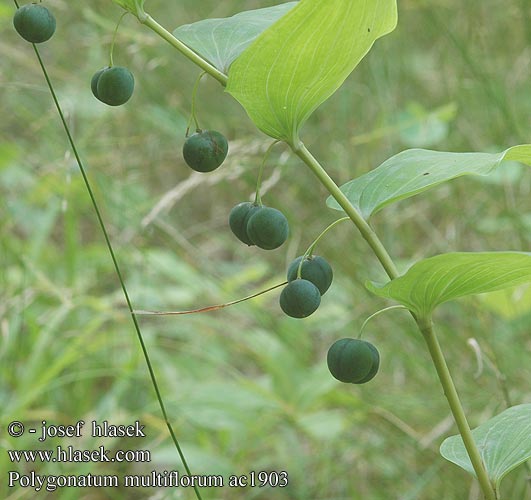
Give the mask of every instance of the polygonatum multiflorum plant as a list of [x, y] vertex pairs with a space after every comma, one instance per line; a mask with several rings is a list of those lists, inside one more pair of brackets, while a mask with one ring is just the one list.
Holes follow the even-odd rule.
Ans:
[[[531, 254], [524, 251], [454, 252], [422, 258], [401, 274], [371, 223], [371, 217], [385, 206], [430, 190], [454, 178], [466, 175], [490, 175], [510, 159], [531, 166], [531, 144], [517, 145], [498, 153], [459, 153], [414, 149], [399, 152], [375, 168], [341, 186], [337, 185], [303, 141], [303, 127], [314, 111], [337, 90], [379, 38], [393, 31], [397, 24], [397, 0], [303, 0], [240, 13], [229, 18], [208, 20], [182, 26], [170, 34], [144, 10], [144, 0], [113, 0], [216, 81], [239, 102], [258, 129], [277, 142], [285, 143], [329, 193], [326, 205], [352, 223], [380, 263], [388, 278], [383, 284], [367, 280], [367, 289], [377, 297], [394, 301], [409, 312], [425, 342], [460, 434], [447, 439], [441, 446], [442, 455], [474, 476], [485, 499], [500, 500], [500, 483], [507, 473], [531, 457], [531, 404], [514, 405], [471, 431], [435, 330], [433, 313], [440, 304], [465, 296], [490, 292], [531, 282]], [[302, 255], [289, 266], [287, 280], [280, 294], [280, 308], [289, 316], [300, 319], [315, 313], [332, 281], [332, 268], [324, 258], [312, 252], [327, 228]], [[241, 202], [227, 215], [230, 229], [242, 243], [268, 250], [278, 249], [289, 236], [289, 225], [280, 208], [268, 207], [261, 202], [259, 180], [255, 202]], [[326, 362], [333, 377], [344, 383], [365, 384], [386, 366], [374, 344], [359, 338], [343, 338], [336, 341], [329, 349]], [[204, 174], [222, 165], [228, 151], [228, 143], [221, 133], [197, 127], [194, 134], [186, 136], [183, 152], [186, 164]], [[111, 64], [95, 73], [91, 85], [94, 96], [113, 107], [125, 103], [133, 94], [134, 78], [127, 68], [113, 66], [111, 50]], [[24, 39], [35, 44], [48, 40], [55, 30], [55, 19], [44, 4], [29, 4], [19, 8], [14, 15], [15, 28]], [[175, 444], [186, 467], [186, 462], [171, 426], [154, 375], [150, 370], [160, 406]], [[99, 211], [94, 203], [118, 276], [119, 268]], [[139, 340], [144, 346], [134, 311], [122, 281], [123, 289]], [[69, 136], [82, 172], [83, 166]], [[94, 202], [90, 184], [86, 179], [86, 186]], [[144, 356], [149, 366], [149, 355], [144, 348]]]

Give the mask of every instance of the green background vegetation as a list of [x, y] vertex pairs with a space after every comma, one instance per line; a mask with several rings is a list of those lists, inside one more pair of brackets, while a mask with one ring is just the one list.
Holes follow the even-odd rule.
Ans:
[[[334, 267], [335, 280], [316, 314], [305, 320], [288, 319], [279, 309], [277, 291], [220, 312], [180, 317], [142, 317], [141, 326], [175, 430], [195, 474], [244, 474], [251, 470], [288, 470], [289, 488], [204, 491], [207, 499], [447, 500], [480, 499], [470, 477], [437, 454], [442, 439], [456, 431], [425, 347], [408, 314], [396, 310], [372, 321], [363, 335], [380, 349], [381, 371], [367, 386], [345, 386], [333, 380], [326, 368], [326, 350], [338, 338], [357, 335], [363, 321], [386, 303], [370, 295], [362, 283], [383, 278], [383, 273], [354, 228], [344, 222], [317, 247]], [[198, 117], [203, 127], [222, 131], [230, 141], [230, 154], [222, 168], [208, 176], [191, 172], [181, 155], [193, 84], [200, 71], [129, 15], [120, 28], [114, 60], [134, 72], [137, 84], [132, 101], [117, 109], [97, 102], [90, 92], [91, 74], [107, 64], [112, 31], [122, 11], [109, 1], [72, 2], [49, 0], [58, 22], [57, 34], [40, 48], [94, 187], [136, 309], [180, 310], [229, 301], [282, 281], [287, 267], [338, 214], [325, 208], [326, 194], [299, 160], [280, 147], [275, 148], [264, 174], [263, 202], [285, 212], [293, 230], [287, 244], [272, 253], [240, 244], [230, 232], [226, 218], [232, 206], [251, 197], [260, 161], [270, 141], [253, 127], [238, 104], [214, 81], [204, 78], [199, 88]], [[35, 448], [35, 438], [9, 439], [4, 428], [12, 420], [72, 424], [81, 419], [126, 424], [141, 420], [149, 434], [144, 440], [60, 439], [41, 447], [72, 444], [77, 448], [151, 449], [152, 463], [117, 466], [98, 464], [25, 466], [42, 474], [131, 474], [182, 468], [161, 416], [114, 270], [80, 176], [30, 45], [19, 38], [12, 27], [13, 5], [5, 1], [0, 7], [0, 74], [2, 118], [0, 144], [0, 442], [2, 449]], [[338, 183], [343, 183], [409, 146], [458, 151], [497, 151], [529, 141], [531, 15], [527, 0], [488, 0], [400, 1], [398, 30], [378, 42], [342, 88], [313, 115], [301, 137]], [[531, 241], [531, 171], [508, 163], [493, 177], [458, 179], [429, 193], [384, 209], [372, 222], [393, 256], [405, 265], [419, 258], [453, 250], [529, 250]], [[454, 302], [441, 307], [436, 316], [443, 348], [473, 426], [502, 411], [506, 397], [514, 404], [530, 401], [531, 291], [524, 289]], [[207, 17], [224, 17], [242, 10], [273, 5], [273, 0], [146, 1], [146, 10], [169, 29]], [[53, 495], [62, 499], [124, 499], [123, 490], [63, 490]], [[526, 470], [521, 466], [504, 481], [505, 499], [531, 498], [525, 487]], [[192, 491], [128, 491], [127, 498], [193, 498]], [[3, 498], [33, 498], [35, 492], [18, 488], [1, 492]], [[484, 361], [481, 373], [469, 339], [477, 339]], [[3, 450], [0, 456], [1, 475], [13, 468]], [[489, 359], [494, 357], [506, 384], [502, 387]]]

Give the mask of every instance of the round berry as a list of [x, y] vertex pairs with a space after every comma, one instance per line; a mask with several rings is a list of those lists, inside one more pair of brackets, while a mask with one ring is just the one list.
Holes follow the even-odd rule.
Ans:
[[[331, 285], [333, 278], [333, 272], [331, 267], [327, 261], [323, 257], [317, 256], [308, 256], [303, 261], [301, 269], [301, 278], [305, 279], [313, 283], [319, 290], [322, 296], [324, 295]], [[304, 256], [300, 256], [293, 260], [288, 269], [287, 274], [287, 278], [289, 282], [297, 279], [298, 268]]]
[[97, 88], [98, 81], [102, 73], [108, 69], [110, 68], [106, 67], [101, 69], [94, 74], [91, 79], [91, 89], [94, 96], [98, 99], [99, 99]]
[[226, 158], [228, 151], [228, 144], [226, 139], [220, 132], [207, 130], [205, 131], [198, 131], [186, 139], [183, 148], [183, 156], [187, 164], [194, 170], [200, 172], [209, 172], [214, 170], [220, 166]]
[[334, 377], [341, 382], [348, 383], [361, 384], [369, 381], [375, 376], [379, 369], [380, 357], [377, 348], [369, 342], [358, 339], [345, 338], [337, 341], [329, 348], [327, 356], [327, 362], [329, 370]]
[[247, 224], [247, 234], [252, 243], [261, 248], [267, 250], [271, 250], [279, 247], [286, 241], [289, 231], [289, 225], [287, 220], [283, 213], [274, 208], [262, 206], [249, 217]]
[[46, 41], [51, 38], [55, 31], [56, 27], [56, 21], [54, 15], [44, 6], [40, 4], [33, 3], [22, 6], [17, 10], [13, 19], [13, 23], [16, 30], [25, 40], [34, 43], [41, 43]]
[[366, 377], [357, 382], [358, 384], [362, 384], [367, 382], [371, 380], [371, 379], [375, 377], [379, 369], [380, 361], [380, 357], [379, 353], [377, 349], [373, 344], [369, 343], [368, 344], [369, 348], [372, 350], [373, 354], [373, 364], [372, 368], [369, 372]]
[[240, 241], [252, 247], [253, 243], [247, 233], [247, 224], [249, 219], [254, 212], [260, 208], [259, 205], [249, 202], [243, 202], [233, 207], [229, 215], [229, 225], [232, 231]]
[[127, 102], [132, 96], [134, 89], [134, 79], [133, 75], [127, 68], [118, 66], [113, 66], [104, 68], [95, 73], [91, 80], [91, 88], [94, 96], [102, 102], [111, 106], [118, 106]]
[[298, 279], [288, 284], [281, 293], [280, 298], [280, 305], [282, 310], [289, 316], [295, 318], [304, 318], [316, 311], [320, 304], [321, 300], [321, 295], [317, 287], [309, 281], [304, 279]]

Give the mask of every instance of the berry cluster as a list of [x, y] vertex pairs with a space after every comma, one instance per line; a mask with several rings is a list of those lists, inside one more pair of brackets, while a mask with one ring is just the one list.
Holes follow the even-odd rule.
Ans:
[[[313, 255], [309, 252], [293, 260], [287, 270], [287, 284], [280, 294], [280, 307], [289, 317], [304, 318], [315, 312], [321, 303], [321, 297], [328, 291], [333, 279], [333, 269], [323, 257]], [[286, 241], [289, 233], [289, 224], [283, 213], [275, 208], [264, 206], [259, 199], [257, 187], [257, 202], [241, 202], [230, 211], [229, 226], [236, 237], [248, 246], [256, 246], [262, 249], [271, 250], [278, 248]], [[362, 384], [372, 379], [379, 369], [380, 357], [377, 349], [369, 342], [357, 339], [344, 338], [335, 342], [328, 351], [327, 362], [330, 372], [337, 380], [347, 383]], [[222, 164], [228, 154], [228, 142], [221, 132], [197, 129], [196, 133], [186, 138], [183, 148], [183, 156], [186, 163], [197, 172], [211, 172]], [[112, 51], [111, 47], [111, 65], [98, 70], [91, 79], [91, 89], [94, 96], [103, 103], [112, 106], [122, 105], [130, 99], [134, 90], [134, 77], [126, 67], [112, 66]], [[31, 3], [17, 9], [13, 21], [16, 31], [26, 40], [32, 43], [41, 43], [50, 39], [56, 28], [56, 19], [44, 5]], [[192, 114], [198, 128], [194, 110]]]

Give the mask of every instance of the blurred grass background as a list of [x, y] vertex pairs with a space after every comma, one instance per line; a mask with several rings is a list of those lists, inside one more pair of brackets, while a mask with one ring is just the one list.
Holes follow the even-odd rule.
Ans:
[[[245, 474], [252, 470], [287, 470], [290, 481], [287, 489], [229, 489], [205, 491], [204, 499], [435, 500], [480, 499], [480, 495], [469, 476], [437, 455], [443, 438], [456, 432], [422, 340], [405, 312], [391, 312], [372, 321], [364, 333], [382, 352], [381, 372], [369, 385], [348, 387], [332, 380], [325, 365], [326, 350], [339, 337], [356, 336], [365, 318], [387, 304], [367, 294], [363, 281], [383, 278], [381, 269], [353, 228], [343, 223], [317, 248], [334, 266], [335, 281], [316, 314], [301, 322], [282, 315], [276, 292], [215, 313], [179, 317], [141, 318], [141, 326], [176, 433], [195, 474]], [[59, 21], [55, 37], [40, 48], [93, 184], [136, 309], [180, 310], [229, 301], [282, 281], [289, 261], [304, 251], [317, 234], [339, 215], [325, 208], [326, 194], [298, 160], [277, 146], [266, 168], [264, 203], [284, 210], [293, 229], [288, 243], [273, 253], [243, 246], [231, 235], [226, 219], [232, 206], [251, 197], [261, 158], [270, 141], [254, 128], [240, 107], [213, 81], [202, 79], [197, 110], [201, 126], [222, 131], [230, 140], [230, 154], [222, 169], [208, 176], [191, 173], [182, 160], [181, 151], [197, 68], [128, 15], [119, 31], [114, 60], [134, 72], [137, 87], [130, 103], [118, 109], [96, 102], [90, 91], [91, 74], [107, 64], [112, 31], [122, 11], [108, 0], [84, 2], [46, 1]], [[130, 474], [183, 469], [167, 433], [106, 247], [31, 46], [19, 38], [12, 27], [13, 4], [0, 4], [0, 75], [2, 115], [0, 145], [0, 444], [3, 449], [35, 448], [35, 438], [9, 438], [4, 430], [8, 422], [74, 424], [78, 419], [127, 424], [141, 419], [149, 435], [144, 439], [60, 439], [39, 446], [73, 445], [77, 448], [150, 449], [153, 457], [150, 464], [10, 464], [4, 451], [0, 456], [3, 498], [34, 498], [34, 490], [5, 487], [6, 470], [35, 470], [40, 474]], [[372, 168], [409, 146], [458, 151], [498, 151], [530, 140], [531, 10], [527, 0], [485, 0], [399, 1], [399, 28], [376, 44], [342, 88], [312, 116], [302, 138], [340, 184]], [[374, 226], [399, 264], [451, 250], [529, 250], [531, 239], [531, 172], [508, 162], [500, 173], [485, 179], [461, 179], [385, 209], [373, 219]], [[447, 304], [437, 314], [441, 342], [473, 427], [501, 410], [505, 404], [496, 369], [502, 374], [511, 404], [530, 402], [531, 290], [521, 289]], [[146, 1], [146, 9], [169, 29], [198, 20], [276, 4], [265, 0]], [[63, 490], [47, 495], [62, 499], [195, 498], [191, 490]], [[524, 466], [505, 478], [504, 500], [530, 499]], [[469, 339], [476, 339], [485, 362], [481, 373]]]

